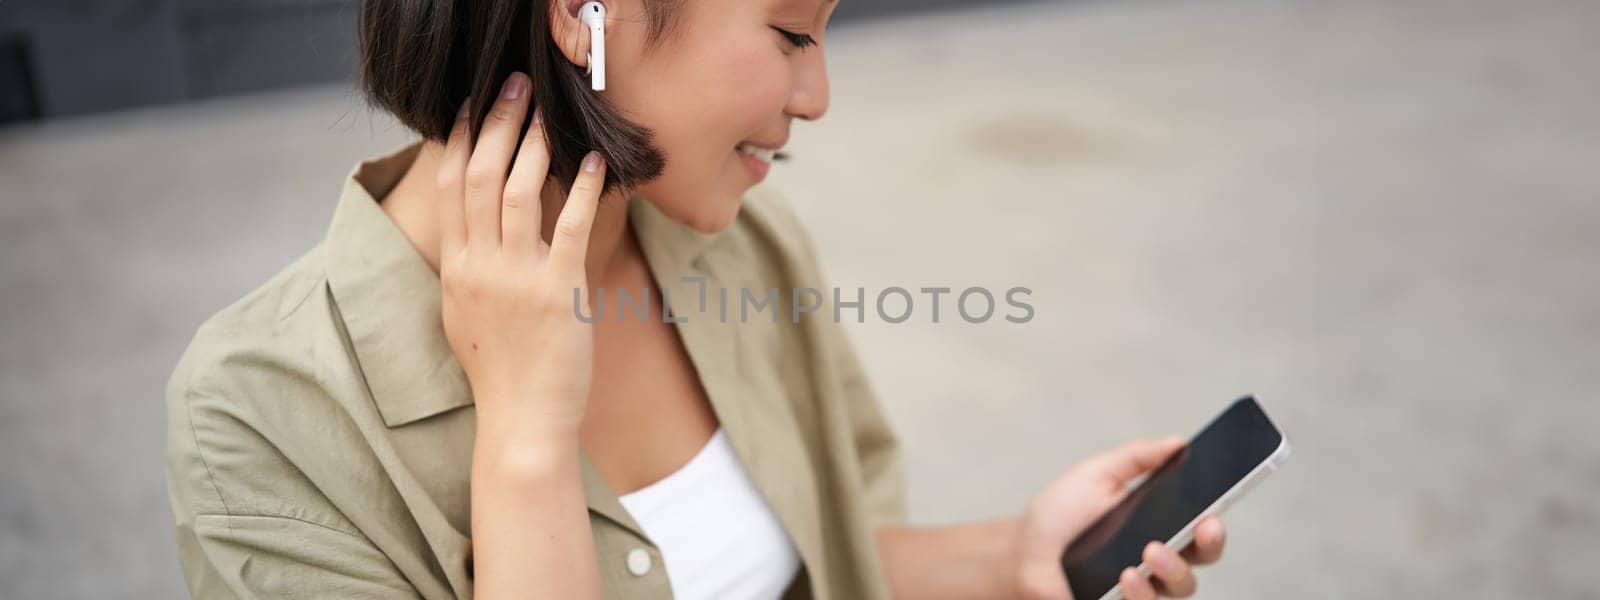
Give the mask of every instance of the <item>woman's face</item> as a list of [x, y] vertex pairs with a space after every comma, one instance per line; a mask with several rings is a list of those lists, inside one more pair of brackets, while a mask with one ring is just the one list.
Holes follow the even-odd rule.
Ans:
[[[822, 45], [824, 29], [838, 0], [684, 0], [676, 10], [677, 26], [659, 46], [647, 51], [644, 44], [648, 28], [641, 0], [616, 0], [608, 4], [607, 53], [608, 89], [602, 94], [623, 117], [654, 130], [654, 144], [665, 154], [666, 166], [662, 176], [641, 186], [638, 191], [670, 217], [703, 232], [721, 231], [735, 219], [743, 193], [765, 176], [766, 163], [739, 150], [742, 143], [775, 151], [788, 141], [793, 117], [814, 121], [824, 115], [830, 99]], [[814, 40], [818, 45], [803, 47], [779, 30]]]

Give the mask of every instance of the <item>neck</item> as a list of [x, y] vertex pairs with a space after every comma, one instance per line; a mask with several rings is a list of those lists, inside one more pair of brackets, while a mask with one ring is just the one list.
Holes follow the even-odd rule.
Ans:
[[[381, 206], [435, 272], [439, 272], [440, 256], [440, 235], [433, 181], [444, 152], [444, 144], [430, 140], [424, 142], [414, 161], [404, 176], [381, 201]], [[590, 285], [595, 286], [607, 280], [620, 264], [640, 256], [628, 224], [628, 193], [619, 189], [601, 199], [596, 212], [586, 256], [586, 269]], [[566, 199], [558, 186], [548, 181], [541, 191], [541, 237], [548, 244]]]

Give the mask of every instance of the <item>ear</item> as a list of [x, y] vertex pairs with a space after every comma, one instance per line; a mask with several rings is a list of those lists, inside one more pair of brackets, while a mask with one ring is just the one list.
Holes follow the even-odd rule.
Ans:
[[[551, 38], [568, 61], [580, 67], [588, 67], [588, 58], [591, 41], [589, 30], [578, 18], [578, 9], [589, 0], [551, 0], [548, 5], [551, 12], [550, 17]], [[609, 15], [613, 7], [610, 2], [603, 2]], [[610, 34], [608, 17], [605, 34]]]

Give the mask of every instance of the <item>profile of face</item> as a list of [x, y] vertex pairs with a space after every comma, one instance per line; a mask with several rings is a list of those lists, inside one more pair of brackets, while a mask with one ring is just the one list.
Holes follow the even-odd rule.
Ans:
[[[628, 120], [651, 129], [653, 145], [665, 156], [665, 167], [660, 176], [639, 186], [636, 191], [673, 219], [703, 232], [721, 231], [737, 217], [741, 196], [764, 177], [768, 164], [740, 150], [741, 144], [774, 151], [789, 141], [794, 119], [817, 120], [828, 109], [829, 93], [822, 42], [826, 25], [838, 0], [683, 0], [673, 9], [674, 29], [658, 46], [647, 46], [645, 0], [609, 0], [606, 34], [607, 87], [600, 97]], [[582, 43], [562, 43], [577, 38], [576, 20], [558, 17], [551, 20], [553, 40], [576, 62], [583, 60]], [[560, 0], [559, 5], [574, 15], [581, 1]]]
[[608, 158], [607, 189], [614, 194], [629, 187], [675, 220], [703, 232], [720, 232], [735, 220], [743, 194], [764, 177], [770, 152], [788, 143], [794, 119], [819, 120], [828, 108], [829, 92], [823, 47], [825, 29], [838, 0], [604, 0], [606, 89], [594, 92], [584, 72], [591, 49], [590, 30], [577, 15], [587, 0], [361, 0], [360, 23], [361, 84], [369, 105], [382, 109], [442, 148], [464, 101], [472, 116], [474, 138], [508, 75], [519, 70], [531, 77], [531, 99], [542, 109], [550, 143], [549, 174], [562, 188], [574, 180], [583, 156], [593, 149]]

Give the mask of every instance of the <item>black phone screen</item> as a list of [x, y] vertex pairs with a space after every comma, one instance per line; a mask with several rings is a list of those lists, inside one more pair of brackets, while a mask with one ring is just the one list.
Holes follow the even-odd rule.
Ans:
[[1080, 600], [1097, 600], [1116, 585], [1123, 569], [1141, 564], [1144, 547], [1151, 541], [1167, 542], [1279, 449], [1283, 437], [1251, 396], [1237, 400], [1190, 441], [1187, 446], [1150, 473], [1146, 480], [1075, 539], [1064, 551], [1061, 562], [1074, 597]]

